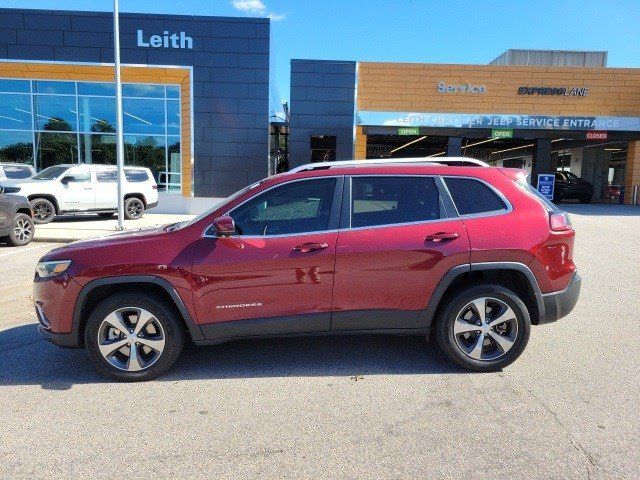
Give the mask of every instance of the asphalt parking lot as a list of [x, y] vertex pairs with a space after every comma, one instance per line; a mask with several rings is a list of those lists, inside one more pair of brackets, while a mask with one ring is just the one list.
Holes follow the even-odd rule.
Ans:
[[345, 337], [247, 341], [186, 350], [171, 372], [159, 380], [141, 384], [112, 384], [95, 373], [83, 351], [60, 350], [39, 338], [29, 298], [34, 264], [53, 245], [35, 244], [19, 249], [0, 248], [0, 478], [396, 478], [572, 478], [605, 479], [640, 478], [640, 358], [637, 333], [640, 308], [640, 207], [568, 206], [577, 234], [575, 260], [583, 277], [583, 290], [577, 308], [559, 323], [533, 328], [529, 346], [520, 359], [500, 374], [469, 374], [452, 366], [421, 338], [381, 337]]

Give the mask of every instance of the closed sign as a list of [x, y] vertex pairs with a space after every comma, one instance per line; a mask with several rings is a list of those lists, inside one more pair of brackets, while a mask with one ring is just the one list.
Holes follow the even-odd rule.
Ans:
[[591, 131], [586, 133], [586, 139], [589, 140], [606, 140], [608, 137], [608, 132], [604, 131]]

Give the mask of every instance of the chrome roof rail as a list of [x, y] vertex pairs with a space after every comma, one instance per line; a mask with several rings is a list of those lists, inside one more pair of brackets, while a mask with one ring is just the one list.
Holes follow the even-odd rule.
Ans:
[[414, 164], [447, 165], [451, 166], [456, 163], [467, 164], [471, 164], [481, 167], [490, 167], [487, 163], [476, 159], [465, 157], [442, 157], [438, 158], [432, 157], [420, 157], [418, 158], [405, 158], [383, 159], [352, 160], [342, 161], [322, 162], [305, 164], [289, 170], [289, 173], [312, 170], [333, 168], [334, 167], [354, 167], [374, 165], [405, 164]]

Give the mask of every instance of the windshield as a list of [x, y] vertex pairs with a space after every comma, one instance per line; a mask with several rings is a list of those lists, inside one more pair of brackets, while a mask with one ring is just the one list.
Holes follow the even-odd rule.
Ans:
[[189, 226], [194, 224], [211, 214], [214, 210], [218, 209], [222, 205], [229, 203], [238, 198], [242, 195], [260, 185], [262, 181], [250, 185], [238, 191], [226, 198], [217, 203], [194, 218], [188, 221], [175, 224], [171, 225], [171, 230], [175, 230], [175, 229]]
[[573, 180], [580, 180], [582, 179], [571, 172], [567, 171], [563, 171], [565, 172], [561, 172], [566, 176], [566, 178]]
[[6, 178], [9, 179], [23, 179], [30, 178], [32, 174], [31, 169], [27, 166], [21, 166], [17, 165], [13, 166], [6, 165], [2, 168]]
[[70, 167], [66, 166], [53, 166], [45, 169], [40, 172], [31, 178], [34, 180], [52, 180], [56, 179], [66, 172]]

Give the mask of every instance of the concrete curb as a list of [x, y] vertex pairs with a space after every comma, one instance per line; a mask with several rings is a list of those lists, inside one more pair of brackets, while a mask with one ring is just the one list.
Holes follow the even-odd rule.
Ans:
[[67, 238], [45, 237], [40, 237], [32, 239], [32, 242], [53, 243], [70, 243], [78, 240], [82, 240], [83, 239], [77, 238], [73, 238], [67, 237]]

